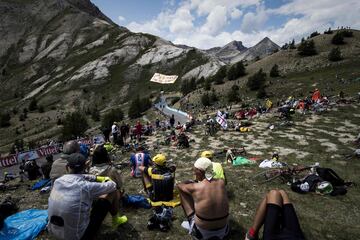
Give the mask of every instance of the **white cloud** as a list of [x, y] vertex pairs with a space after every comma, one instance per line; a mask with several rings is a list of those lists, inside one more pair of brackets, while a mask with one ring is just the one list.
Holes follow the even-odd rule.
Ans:
[[[356, 0], [339, 1], [337, 0], [297, 0], [287, 1], [280, 7], [273, 9], [266, 8], [262, 0], [183, 0], [173, 9], [168, 9], [160, 13], [153, 19], [144, 23], [132, 22], [126, 26], [131, 30], [137, 32], [145, 32], [160, 36], [177, 44], [184, 44], [204, 49], [216, 46], [222, 46], [233, 40], [238, 40], [243, 42], [246, 47], [252, 46], [263, 38], [267, 36], [280, 45], [293, 39], [299, 41], [303, 36], [307, 36], [314, 31], [322, 31], [330, 27], [335, 28], [338, 26], [350, 26], [356, 28], [360, 28], [360, 21], [359, 17], [360, 7], [360, 1]], [[268, 21], [271, 21], [273, 16], [284, 16], [287, 20], [280, 24], [270, 27]], [[232, 31], [226, 29], [235, 19], [239, 27]]]
[[256, 12], [249, 12], [244, 15], [242, 23], [241, 28], [244, 32], [255, 32], [261, 30], [266, 22], [268, 18], [268, 14], [263, 6], [258, 6], [256, 10]]
[[243, 13], [243, 12], [236, 8], [235, 8], [233, 9], [232, 9], [230, 14], [232, 19], [237, 19], [241, 17]]
[[121, 16], [118, 16], [118, 20], [120, 23], [125, 21], [126, 20], [125, 17]]
[[171, 18], [171, 22], [169, 28], [170, 32], [179, 34], [185, 32], [191, 31], [194, 27], [193, 22], [192, 22], [194, 18], [193, 17], [191, 14], [190, 10], [186, 7], [180, 7], [175, 13], [174, 15], [170, 15], [167, 17]]
[[214, 7], [207, 17], [207, 20], [205, 24], [201, 27], [200, 31], [203, 33], [207, 33], [211, 35], [216, 34], [226, 25], [227, 21], [227, 10], [225, 7], [221, 6], [217, 5], [219, 6]]
[[236, 7], [240, 7], [245, 8], [253, 5], [257, 5], [262, 1], [260, 0], [190, 0], [190, 3], [191, 7], [197, 11], [198, 15], [202, 16], [205, 15], [209, 14], [216, 6], [224, 6], [228, 8], [228, 9], [232, 9]]

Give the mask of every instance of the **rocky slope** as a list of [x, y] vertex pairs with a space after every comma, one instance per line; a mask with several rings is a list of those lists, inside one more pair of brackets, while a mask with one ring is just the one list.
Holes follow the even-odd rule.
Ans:
[[68, 99], [60, 98], [59, 93], [65, 93], [70, 90], [79, 91], [87, 87], [89, 91], [96, 93], [100, 90], [111, 89], [110, 93], [105, 91], [105, 95], [122, 91], [122, 96], [117, 100], [122, 101], [135, 89], [131, 89], [149, 80], [152, 74], [157, 71], [167, 74], [176, 74], [182, 76], [194, 77], [203, 76], [207, 77], [215, 73], [223, 63], [194, 48], [182, 48], [160, 38], [146, 34], [136, 34], [116, 25], [103, 14], [88, 0], [49, 0], [37, 1], [33, 0], [25, 1], [0, 1], [0, 28], [4, 30], [0, 42], [0, 81], [3, 86], [0, 91], [1, 100], [13, 102], [21, 105], [23, 101], [36, 97], [46, 105], [56, 103], [69, 104]]

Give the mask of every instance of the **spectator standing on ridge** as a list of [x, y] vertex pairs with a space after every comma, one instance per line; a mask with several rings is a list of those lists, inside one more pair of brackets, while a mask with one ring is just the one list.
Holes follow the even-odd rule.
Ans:
[[120, 127], [120, 131], [124, 146], [126, 143], [126, 141], [128, 137], [128, 131], [129, 133], [128, 127], [123, 121]]
[[169, 121], [170, 123], [171, 128], [173, 128], [175, 123], [175, 118], [173, 113]]
[[142, 134], [143, 129], [142, 129], [143, 127], [140, 121], [137, 121], [136, 125], [135, 126], [135, 132], [136, 138], [140, 143]]
[[119, 129], [117, 125], [117, 122], [114, 122], [111, 128], [111, 133], [113, 137], [113, 140], [114, 144], [118, 144], [118, 139]]

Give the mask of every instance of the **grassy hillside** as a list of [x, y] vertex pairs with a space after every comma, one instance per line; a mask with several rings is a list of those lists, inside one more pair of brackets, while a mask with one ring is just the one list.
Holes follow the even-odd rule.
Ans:
[[[360, 165], [358, 159], [345, 159], [345, 156], [354, 150], [353, 140], [359, 131], [358, 120], [360, 116], [360, 105], [357, 103], [352, 105], [337, 105], [322, 115], [295, 115], [295, 126], [287, 128], [276, 128], [272, 130], [267, 129], [267, 125], [276, 121], [275, 113], [271, 113], [254, 120], [250, 132], [242, 133], [233, 131], [219, 132], [213, 137], [204, 136], [204, 130], [202, 126], [196, 126], [189, 135], [194, 141], [189, 149], [182, 150], [174, 147], [161, 145], [158, 150], [153, 149], [157, 141], [163, 141], [167, 132], [158, 132], [153, 136], [146, 138], [146, 142], [152, 154], [163, 152], [177, 164], [176, 180], [181, 181], [192, 178], [191, 166], [203, 150], [221, 151], [225, 148], [245, 146], [248, 157], [256, 157], [260, 159], [270, 158], [272, 151], [277, 150], [280, 154], [280, 160], [292, 164], [313, 164], [318, 161], [322, 167], [329, 167], [335, 170], [344, 179], [358, 183], [360, 179], [358, 172]], [[297, 211], [301, 226], [307, 239], [328, 240], [339, 240], [358, 239], [360, 235], [360, 229], [356, 221], [360, 216], [358, 210], [360, 198], [360, 192], [357, 186], [349, 188], [347, 195], [332, 197], [309, 193], [304, 195], [291, 192], [289, 186], [278, 181], [262, 184], [253, 181], [252, 176], [262, 170], [255, 165], [249, 166], [233, 166], [224, 164], [225, 156], [218, 156], [215, 161], [223, 163], [228, 180], [227, 190], [230, 201], [230, 209], [231, 239], [243, 239], [245, 231], [251, 226], [257, 205], [266, 192], [273, 188], [282, 189], [287, 191]], [[108, 216], [101, 228], [99, 239], [191, 239], [180, 225], [184, 218], [181, 207], [175, 207], [173, 225], [169, 233], [162, 233], [158, 231], [148, 231], [145, 227], [151, 210], [129, 208], [123, 210], [130, 221], [116, 231], [111, 229], [111, 218]], [[21, 210], [33, 207], [47, 209], [48, 194], [40, 195], [37, 191], [29, 192], [24, 185], [12, 195], [19, 200]], [[122, 171], [127, 194], [141, 194], [141, 181], [130, 177], [130, 170], [126, 168]], [[118, 162], [127, 162], [130, 154], [118, 155]], [[46, 233], [42, 233], [38, 239], [53, 239]], [[150, 111], [148, 117], [158, 117], [158, 113]]]

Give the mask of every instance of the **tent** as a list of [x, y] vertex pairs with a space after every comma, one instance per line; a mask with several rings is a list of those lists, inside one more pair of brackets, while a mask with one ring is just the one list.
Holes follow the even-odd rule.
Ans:
[[164, 75], [159, 73], [155, 73], [151, 79], [150, 81], [152, 82], [156, 82], [162, 84], [172, 84], [177, 80], [178, 76], [176, 75]]

